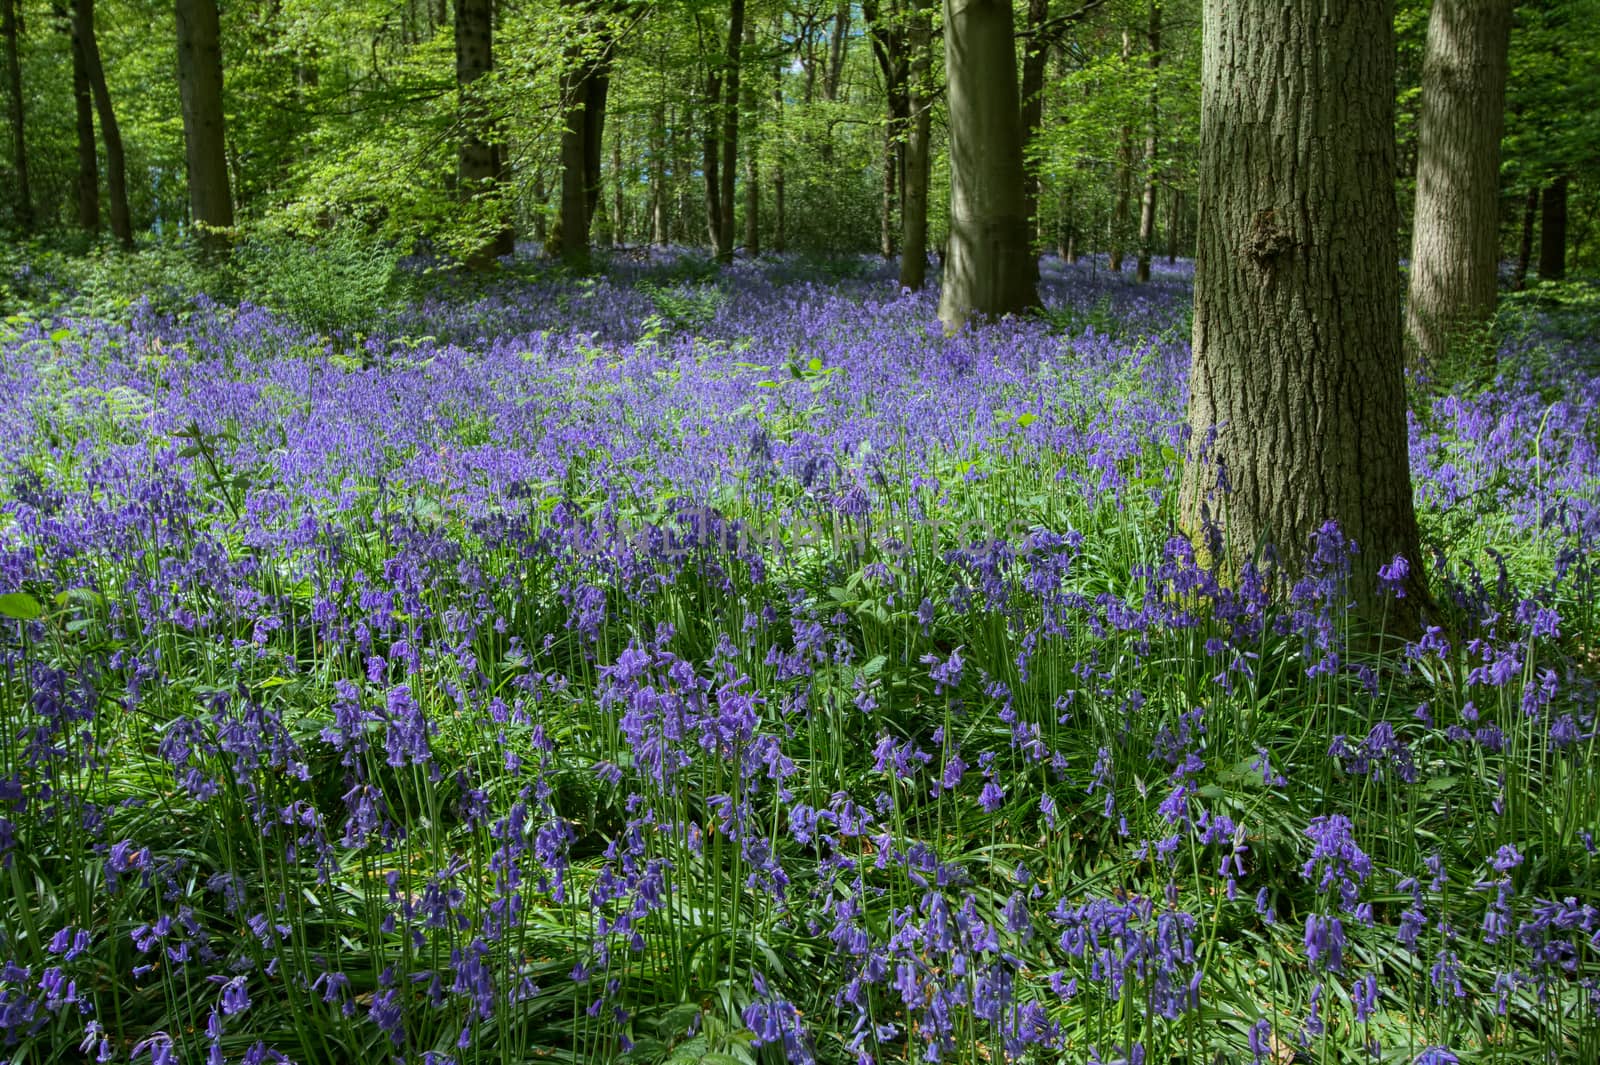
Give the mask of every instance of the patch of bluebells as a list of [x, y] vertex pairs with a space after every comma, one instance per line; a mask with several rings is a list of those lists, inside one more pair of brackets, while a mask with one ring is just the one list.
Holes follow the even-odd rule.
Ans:
[[[740, 262], [698, 334], [644, 330], [651, 266], [625, 267], [578, 300], [562, 282], [507, 281], [407, 308], [353, 358], [263, 309], [200, 303], [186, 316], [16, 325], [1, 342], [0, 593], [25, 590], [50, 606], [44, 621], [0, 620], [0, 858], [5, 874], [85, 885], [49, 917], [42, 893], [0, 918], [0, 1044], [17, 1059], [72, 1045], [91, 1061], [316, 1061], [320, 1029], [379, 1060], [502, 1061], [552, 1040], [581, 1060], [610, 1060], [649, 1039], [741, 1042], [783, 1061], [1279, 1059], [1278, 1032], [1327, 1041], [1354, 1025], [1382, 1032], [1405, 991], [1365, 962], [1392, 944], [1418, 960], [1422, 1063], [1446, 1065], [1481, 983], [1487, 1010], [1533, 1032], [1558, 1013], [1575, 1039], [1600, 1039], [1600, 925], [1588, 872], [1593, 838], [1560, 831], [1527, 767], [1546, 764], [1592, 810], [1596, 688], [1565, 650], [1591, 626], [1573, 589], [1592, 588], [1595, 379], [1568, 376], [1553, 407], [1511, 378], [1481, 397], [1440, 397], [1411, 430], [1419, 499], [1440, 522], [1493, 514], [1551, 546], [1549, 571], [1530, 587], [1503, 556], [1451, 561], [1433, 574], [1462, 623], [1424, 630], [1397, 671], [1376, 669], [1345, 642], [1351, 543], [1328, 525], [1292, 582], [1269, 558], [1226, 580], [1171, 526], [1188, 346], [1179, 335], [1184, 267], [1141, 290], [1081, 267], [1046, 264], [1044, 290], [1055, 307], [1109, 300], [1128, 337], [1022, 319], [943, 338], [930, 299], [869, 280], [829, 288]], [[1307, 962], [1290, 977], [1306, 1013], [1195, 1023], [1239, 1002], [1235, 948], [1256, 941]], [[1385, 868], [1401, 816], [1423, 817], [1452, 853]], [[1420, 576], [1392, 559], [1379, 575], [1397, 596]], [[1136, 1037], [1104, 1019], [1138, 1010]]]

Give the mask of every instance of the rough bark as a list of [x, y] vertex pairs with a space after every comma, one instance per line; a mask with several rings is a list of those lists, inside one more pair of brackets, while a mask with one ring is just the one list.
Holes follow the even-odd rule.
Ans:
[[0, 0], [0, 34], [4, 38], [7, 82], [6, 86], [8, 113], [12, 129], [13, 169], [15, 180], [15, 210], [17, 222], [23, 232], [30, 232], [34, 225], [34, 218], [25, 131], [26, 121], [21, 76], [19, 45], [19, 22], [16, 9], [18, 0]]
[[1201, 547], [1233, 573], [1271, 544], [1292, 575], [1303, 569], [1311, 536], [1332, 519], [1358, 544], [1348, 591], [1365, 617], [1382, 612], [1377, 569], [1399, 554], [1408, 559], [1413, 579], [1423, 573], [1409, 475], [1396, 239], [1393, 1], [1331, 6], [1316, 0], [1205, 0], [1198, 238], [1188, 430], [1190, 445], [1179, 496], [1184, 525]]
[[1151, 273], [1157, 200], [1159, 101], [1155, 80], [1161, 61], [1160, 42], [1161, 20], [1161, 5], [1154, 1], [1150, 4], [1147, 41], [1152, 82], [1148, 106], [1144, 156], [1145, 172], [1142, 191], [1138, 241], [1138, 256], [1135, 279], [1139, 283], [1149, 282]]
[[83, 55], [85, 72], [91, 91], [99, 124], [101, 140], [105, 150], [108, 200], [111, 230], [114, 238], [126, 250], [134, 246], [126, 184], [126, 167], [123, 143], [106, 82], [94, 27], [94, 0], [74, 0], [74, 27]]
[[[502, 169], [498, 131], [477, 83], [493, 70], [493, 0], [455, 0], [455, 24], [454, 35], [456, 84], [458, 96], [457, 115], [461, 133], [458, 145], [457, 193], [464, 200], [497, 201]], [[501, 206], [491, 229], [479, 235], [463, 259], [470, 270], [492, 269], [499, 257], [513, 251], [513, 231]]]
[[1518, 257], [1515, 265], [1513, 287], [1519, 291], [1525, 289], [1527, 276], [1532, 260], [1535, 228], [1540, 207], [1540, 191], [1536, 186], [1527, 191], [1522, 218]]
[[67, 19], [67, 29], [71, 41], [77, 158], [76, 184], [78, 225], [88, 233], [98, 233], [101, 223], [100, 214], [98, 153], [96, 149], [92, 92], [76, 23], [69, 13], [58, 9], [58, 13]]
[[939, 315], [947, 330], [959, 329], [970, 317], [1022, 312], [1039, 304], [1022, 185], [1022, 149], [1016, 62], [1010, 0], [944, 0], [950, 166], [950, 229]]
[[212, 253], [225, 249], [233, 217], [226, 156], [226, 135], [222, 93], [223, 89], [218, 12], [215, 0], [176, 0], [178, 72], [192, 219], [199, 228], [202, 246]]
[[1568, 207], [1568, 177], [1562, 176], [1553, 180], [1542, 192], [1538, 275], [1541, 280], [1560, 280], [1565, 278]]
[[930, 10], [913, 0], [908, 26], [911, 66], [907, 85], [909, 117], [906, 146], [899, 282], [903, 288], [918, 292], [926, 284], [928, 191], [930, 171], [929, 147], [934, 89], [930, 82], [932, 38]]
[[1416, 205], [1405, 325], [1413, 357], [1424, 366], [1437, 364], [1462, 334], [1479, 326], [1493, 316], [1498, 286], [1499, 232], [1499, 172], [1512, 0], [1433, 0], [1425, 48], [1418, 140]]

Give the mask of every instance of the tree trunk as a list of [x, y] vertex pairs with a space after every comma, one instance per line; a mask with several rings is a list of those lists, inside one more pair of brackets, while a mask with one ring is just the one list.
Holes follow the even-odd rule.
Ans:
[[1179, 239], [1184, 199], [1182, 189], [1174, 188], [1172, 192], [1167, 235], [1167, 261], [1169, 265], [1174, 264], [1177, 259], [1179, 251]]
[[705, 110], [705, 133], [702, 164], [705, 186], [705, 203], [707, 232], [714, 256], [720, 259], [722, 254], [720, 157], [718, 124], [722, 105], [722, 78], [719, 60], [713, 59], [713, 69], [709, 72], [707, 82], [707, 104]]
[[1543, 190], [1538, 273], [1540, 280], [1561, 280], [1565, 278], [1565, 260], [1567, 223], [1568, 177], [1562, 176], [1555, 179]]
[[493, 0], [455, 0], [455, 21], [454, 38], [458, 100], [457, 113], [462, 132], [458, 148], [457, 192], [463, 201], [485, 201], [494, 205], [485, 232], [474, 234], [474, 245], [463, 258], [468, 269], [485, 270], [494, 267], [499, 257], [512, 252], [515, 237], [502, 205], [497, 204], [502, 176], [501, 150], [498, 126], [475, 83], [493, 70]]
[[663, 246], [668, 243], [666, 210], [666, 146], [665, 142], [666, 116], [664, 105], [658, 99], [653, 112], [650, 139], [651, 166], [650, 173], [650, 239], [653, 244]]
[[903, 288], [918, 292], [926, 284], [928, 194], [929, 190], [931, 117], [935, 90], [930, 81], [932, 52], [931, 11], [918, 0], [913, 0], [908, 29], [911, 66], [908, 82], [908, 100], [909, 118], [906, 151], [899, 282]]
[[535, 206], [533, 217], [533, 238], [537, 247], [545, 248], [548, 235], [548, 226], [546, 210], [548, 191], [545, 184], [544, 173], [542, 167], [534, 174], [533, 195]]
[[776, 148], [777, 161], [773, 178], [774, 208], [773, 231], [773, 250], [781, 255], [786, 249], [785, 160], [786, 143], [783, 127], [785, 109], [782, 82], [782, 68], [780, 64], [774, 71], [774, 107], [778, 132]]
[[1396, 242], [1393, 3], [1327, 5], [1318, 0], [1205, 0], [1204, 12], [1199, 221], [1188, 426], [1189, 448], [1180, 495], [1183, 524], [1204, 552], [1235, 573], [1271, 544], [1293, 577], [1303, 571], [1312, 535], [1332, 519], [1358, 544], [1348, 591], [1367, 618], [1382, 612], [1377, 569], [1402, 554], [1416, 583], [1402, 606], [1412, 611], [1425, 595], [1409, 472]]
[[1485, 323], [1493, 316], [1498, 287], [1499, 233], [1499, 171], [1512, 0], [1433, 0], [1426, 40], [1418, 137], [1416, 204], [1405, 325], [1413, 356], [1424, 366], [1438, 365], [1461, 334]]
[[[755, 132], [759, 127], [759, 102], [756, 84], [752, 81], [745, 84], [743, 109], [752, 123], [746, 146], [746, 210], [744, 232], [744, 243], [747, 255], [754, 258], [760, 255], [760, 173], [758, 147], [755, 138]], [[755, 21], [748, 21], [745, 28], [745, 43], [753, 53], [756, 49], [757, 43]]]
[[225, 250], [233, 218], [227, 166], [218, 8], [215, 0], [176, 0], [178, 72], [192, 219], [199, 229], [202, 248], [213, 253]]
[[1532, 259], [1534, 233], [1540, 206], [1540, 192], [1537, 186], [1529, 189], [1526, 195], [1521, 227], [1521, 234], [1518, 257], [1514, 271], [1513, 288], [1518, 291], [1524, 290], [1529, 269]]
[[726, 71], [723, 82], [723, 122], [721, 140], [718, 239], [716, 254], [718, 261], [727, 264], [733, 261], [735, 233], [736, 180], [739, 119], [741, 46], [743, 35], [745, 0], [731, 0], [726, 51]]
[[127, 194], [125, 154], [119, 128], [109, 95], [94, 28], [94, 0], [74, 0], [74, 24], [83, 54], [85, 71], [92, 94], [99, 123], [101, 139], [105, 149], [110, 220], [113, 237], [125, 249], [131, 250], [133, 246], [131, 219]]
[[[1133, 152], [1132, 127], [1124, 123], [1120, 128], [1117, 157], [1116, 184], [1116, 194], [1111, 222], [1109, 267], [1114, 272], [1122, 271], [1124, 256], [1124, 245], [1128, 235], [1132, 184]], [[1122, 36], [1122, 57], [1125, 67], [1132, 56], [1132, 34], [1124, 30]]]
[[1023, 312], [1039, 304], [1022, 187], [1022, 150], [1014, 37], [1009, 0], [944, 0], [951, 185], [950, 229], [939, 315], [947, 330], [957, 330], [971, 317]]
[[624, 212], [625, 208], [625, 179], [623, 169], [622, 142], [622, 123], [616, 120], [612, 125], [611, 173], [613, 196], [611, 224], [611, 234], [613, 243], [619, 246], [626, 246], [626, 238]]
[[1139, 246], [1135, 281], [1142, 283], [1150, 281], [1153, 250], [1157, 196], [1159, 100], [1156, 81], [1161, 59], [1160, 47], [1161, 7], [1158, 0], [1152, 0], [1149, 11], [1148, 43], [1149, 51], [1149, 66], [1152, 73], [1152, 82], [1148, 110], [1144, 155], [1145, 175], [1142, 194], [1138, 240]]
[[73, 62], [73, 86], [76, 124], [77, 168], [76, 183], [78, 224], [88, 233], [99, 233], [100, 221], [98, 156], [95, 139], [92, 91], [83, 48], [75, 18], [67, 14]]
[[[1039, 134], [1042, 124], [1045, 74], [1050, 52], [1043, 26], [1049, 15], [1049, 0], [1029, 0], [1027, 12], [1028, 35], [1022, 55], [1020, 111], [1024, 152], [1031, 146]], [[1036, 165], [1025, 157], [1023, 179], [1024, 208], [1031, 233], [1037, 232], [1040, 209], [1041, 182]], [[1037, 281], [1037, 262], [1035, 258], [1034, 266]]]
[[25, 132], [26, 118], [22, 88], [19, 46], [19, 28], [16, 9], [17, 0], [0, 0], [0, 34], [4, 37], [7, 71], [7, 102], [12, 131], [13, 160], [16, 186], [16, 214], [18, 225], [25, 234], [32, 231], [34, 223]]
[[[601, 190], [601, 165], [605, 112], [612, 55], [610, 37], [594, 27], [592, 9], [585, 5], [580, 40], [568, 50], [568, 65], [561, 77], [561, 93], [564, 121], [560, 145], [561, 173], [560, 206], [554, 242], [556, 251], [566, 264], [583, 272], [589, 268], [591, 260], [591, 229]], [[597, 45], [593, 38], [596, 32], [602, 33]]]

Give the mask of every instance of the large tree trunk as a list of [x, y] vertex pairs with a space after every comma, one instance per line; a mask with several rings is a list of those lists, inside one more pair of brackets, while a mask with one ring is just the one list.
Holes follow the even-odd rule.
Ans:
[[78, 225], [89, 233], [99, 233], [100, 221], [98, 154], [95, 139], [92, 91], [85, 56], [76, 21], [68, 12], [60, 11], [67, 21], [73, 61], [73, 84], [77, 157], [76, 187]]
[[911, 64], [908, 86], [909, 119], [906, 146], [899, 282], [903, 288], [918, 292], [926, 284], [928, 191], [930, 171], [929, 147], [934, 89], [930, 82], [931, 54], [931, 11], [914, 0], [909, 16], [909, 45]]
[[739, 88], [745, 0], [731, 0], [726, 50], [726, 64], [723, 82], [723, 101], [721, 145], [718, 234], [716, 253], [717, 261], [727, 264], [733, 261], [735, 235], [737, 154], [739, 123]]
[[558, 253], [565, 263], [579, 270], [588, 270], [590, 263], [592, 223], [601, 191], [601, 164], [605, 114], [612, 57], [611, 39], [606, 31], [597, 44], [592, 38], [596, 31], [592, 10], [585, 5], [584, 25], [579, 40], [568, 52], [568, 66], [560, 78], [564, 123], [560, 146], [561, 170], [560, 206], [555, 241]]
[[[1111, 221], [1109, 267], [1114, 272], [1120, 272], [1123, 266], [1125, 243], [1129, 234], [1129, 228], [1133, 163], [1132, 126], [1125, 124], [1120, 127], [1118, 143], [1115, 199]], [[1122, 35], [1122, 57], [1125, 63], [1132, 58], [1132, 34], [1125, 30]]]
[[1423, 573], [1409, 475], [1396, 238], [1393, 2], [1327, 5], [1318, 0], [1206, 0], [1204, 12], [1199, 221], [1189, 413], [1189, 453], [1180, 488], [1185, 529], [1233, 573], [1272, 544], [1292, 575], [1303, 569], [1311, 537], [1331, 519], [1359, 545], [1348, 591], [1366, 617], [1382, 612], [1377, 569], [1402, 554], [1415, 581]]
[[94, 28], [94, 0], [74, 0], [74, 26], [84, 58], [84, 69], [93, 97], [106, 157], [107, 180], [111, 230], [114, 238], [126, 250], [134, 246], [126, 184], [126, 168], [124, 148], [107, 87]]
[[1560, 280], [1565, 278], [1565, 262], [1567, 221], [1568, 177], [1562, 176], [1555, 179], [1543, 190], [1538, 273], [1540, 280]]
[[1416, 206], [1405, 325], [1414, 357], [1424, 366], [1439, 364], [1459, 335], [1481, 325], [1493, 315], [1498, 287], [1499, 233], [1499, 170], [1512, 0], [1434, 0], [1426, 40], [1418, 137]]
[[[493, 0], [455, 0], [455, 23], [454, 38], [458, 100], [457, 113], [462, 132], [458, 146], [458, 195], [464, 200], [498, 201], [502, 173], [501, 152], [496, 125], [475, 83], [493, 70]], [[494, 267], [499, 257], [513, 251], [514, 235], [503, 206], [497, 204], [487, 230], [474, 236], [474, 244], [463, 257], [468, 268], [480, 271]]]
[[1024, 208], [1022, 150], [1014, 37], [1009, 0], [944, 0], [951, 185], [949, 245], [945, 263], [939, 315], [947, 330], [959, 329], [971, 316], [998, 316], [1039, 306], [1028, 219]]
[[26, 119], [21, 78], [19, 46], [19, 27], [16, 9], [18, 0], [0, 0], [0, 33], [4, 38], [7, 72], [7, 103], [12, 132], [13, 162], [16, 186], [16, 216], [18, 224], [24, 233], [31, 232], [34, 223], [25, 132]]
[[1136, 281], [1141, 283], [1150, 281], [1154, 238], [1157, 198], [1159, 101], [1156, 79], [1161, 59], [1160, 46], [1161, 8], [1159, 0], [1151, 0], [1147, 41], [1149, 49], [1149, 65], [1152, 75], [1144, 151], [1145, 174], [1142, 193], [1138, 239], [1138, 257], [1136, 269]]
[[215, 0], [176, 0], [178, 72], [192, 219], [199, 229], [202, 246], [211, 253], [225, 249], [233, 220], [225, 146], [225, 128], [218, 10]]

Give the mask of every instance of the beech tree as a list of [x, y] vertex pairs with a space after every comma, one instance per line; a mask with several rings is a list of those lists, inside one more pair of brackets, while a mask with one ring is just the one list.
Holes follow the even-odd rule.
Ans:
[[944, 0], [950, 168], [950, 220], [939, 315], [947, 330], [959, 329], [971, 316], [993, 316], [1024, 311], [1039, 304], [1035, 275], [1036, 271], [1023, 192], [1022, 145], [1017, 71], [1010, 3], [999, 0]]
[[94, 21], [94, 0], [73, 0], [74, 35], [83, 57], [83, 67], [98, 118], [101, 140], [105, 150], [110, 222], [113, 236], [123, 248], [133, 248], [133, 238], [126, 182], [125, 154], [120, 130], [111, 101], [97, 42]]
[[1416, 203], [1405, 327], [1415, 356], [1424, 365], [1438, 363], [1461, 334], [1489, 320], [1494, 310], [1498, 288], [1500, 139], [1502, 134], [1512, 0], [1434, 0], [1427, 32], [1418, 145]]
[[1386, 1], [1334, 5], [1307, 0], [1207, 0], [1204, 8], [1198, 239], [1188, 428], [1189, 454], [1180, 489], [1186, 527], [1234, 571], [1272, 544], [1292, 574], [1301, 568], [1312, 535], [1331, 519], [1358, 545], [1349, 589], [1361, 609], [1375, 615], [1380, 601], [1379, 567], [1402, 555], [1414, 576], [1422, 574], [1409, 471], [1400, 321], [1395, 184], [1393, 4]]
[[192, 219], [200, 229], [201, 246], [213, 252], [226, 247], [227, 233], [234, 223], [227, 165], [219, 20], [216, 0], [176, 0], [178, 74], [188, 174], [189, 199]]
[[498, 186], [502, 180], [503, 162], [496, 123], [485, 106], [476, 83], [493, 70], [493, 0], [455, 0], [455, 46], [457, 105], [462, 130], [458, 150], [458, 188], [464, 200], [489, 202], [492, 215], [484, 232], [475, 232], [473, 245], [464, 258], [470, 269], [486, 269], [513, 249], [513, 232], [498, 206]]
[[6, 91], [8, 114], [11, 126], [15, 188], [15, 214], [20, 227], [25, 233], [33, 228], [33, 210], [25, 132], [26, 119], [22, 87], [19, 41], [20, 29], [17, 13], [17, 0], [0, 0], [0, 34], [4, 40], [6, 71]]

